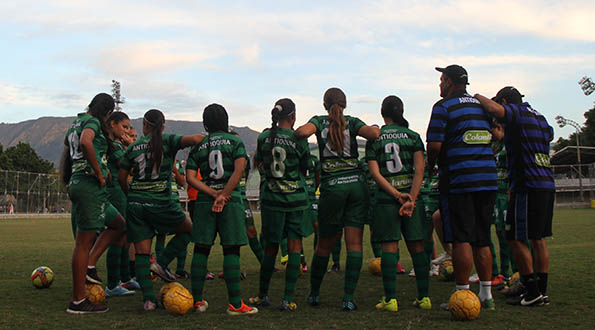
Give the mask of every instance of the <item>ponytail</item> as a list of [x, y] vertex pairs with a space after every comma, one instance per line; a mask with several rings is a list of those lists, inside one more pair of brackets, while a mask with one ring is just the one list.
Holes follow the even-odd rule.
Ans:
[[340, 155], [342, 155], [345, 142], [343, 132], [346, 126], [346, 122], [342, 111], [346, 108], [346, 97], [342, 90], [338, 88], [331, 88], [326, 91], [323, 98], [325, 109], [328, 111], [330, 124], [329, 129], [329, 141], [332, 148]]
[[404, 107], [402, 100], [396, 96], [390, 95], [385, 98], [382, 103], [381, 110], [381, 114], [383, 117], [392, 119], [394, 123], [400, 126], [407, 128], [409, 127], [408, 121], [403, 117]]
[[277, 133], [279, 121], [289, 118], [291, 115], [295, 114], [296, 108], [294, 102], [288, 98], [284, 98], [279, 100], [275, 103], [275, 107], [271, 111], [271, 116], [272, 122], [269, 135], [269, 139], [270, 139], [269, 143], [273, 144], [273, 141]]
[[151, 127], [151, 135], [150, 139], [148, 143], [148, 147], [151, 153], [151, 157], [153, 161], [153, 170], [159, 173], [163, 154], [162, 139], [162, 130], [164, 123], [165, 119], [163, 113], [159, 110], [155, 109], [151, 109], [145, 114], [143, 119], [144, 123]]

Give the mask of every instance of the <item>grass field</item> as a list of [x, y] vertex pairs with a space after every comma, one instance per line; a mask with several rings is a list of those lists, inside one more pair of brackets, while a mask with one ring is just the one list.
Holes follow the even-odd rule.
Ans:
[[[326, 275], [321, 294], [322, 306], [314, 309], [305, 303], [309, 285], [309, 274], [299, 278], [295, 300], [298, 304], [298, 310], [292, 313], [280, 313], [278, 308], [284, 284], [284, 273], [275, 274], [272, 281], [270, 295], [273, 305], [251, 317], [230, 317], [225, 314], [227, 299], [224, 280], [206, 281], [205, 296], [211, 308], [204, 314], [192, 313], [182, 317], [171, 316], [162, 309], [152, 312], [145, 312], [142, 307], [142, 294], [108, 299], [107, 303], [111, 310], [107, 314], [75, 316], [64, 313], [71, 295], [71, 271], [70, 266], [73, 243], [69, 219], [44, 219], [0, 220], [0, 328], [83, 328], [87, 329], [134, 328], [322, 328], [495, 328], [564, 328], [568, 329], [593, 328], [595, 323], [595, 279], [593, 251], [595, 247], [595, 209], [560, 209], [555, 211], [554, 238], [548, 240], [551, 258], [548, 295], [553, 299], [551, 306], [530, 308], [507, 306], [501, 294], [494, 292], [497, 310], [493, 312], [482, 312], [477, 320], [470, 322], [451, 321], [449, 313], [438, 309], [439, 304], [446, 301], [454, 289], [454, 282], [443, 282], [431, 277], [430, 294], [434, 306], [430, 312], [414, 309], [411, 303], [415, 296], [415, 280], [403, 274], [397, 277], [397, 290], [400, 310], [396, 313], [378, 311], [373, 307], [383, 294], [381, 277], [372, 276], [367, 270], [367, 262], [372, 259], [372, 253], [368, 243], [364, 252], [364, 265], [356, 294], [359, 310], [351, 313], [341, 312], [340, 307], [344, 272]], [[244, 300], [258, 292], [258, 263], [248, 247], [242, 249], [242, 268], [249, 277], [241, 283]], [[30, 279], [31, 270], [40, 265], [50, 266], [56, 275], [51, 289], [40, 290], [33, 288]], [[213, 248], [209, 262], [209, 269], [216, 272], [222, 269], [222, 253], [219, 245]], [[312, 253], [312, 236], [305, 241], [306, 254], [310, 261]], [[407, 252], [403, 251], [402, 262], [406, 269], [411, 269], [411, 261]], [[100, 276], [105, 280], [105, 261], [102, 257], [98, 266]], [[190, 280], [181, 283], [190, 289]], [[478, 286], [472, 284], [472, 290], [478, 293]], [[157, 291], [161, 286], [161, 282], [154, 285]], [[187, 269], [192, 261], [189, 253]]]

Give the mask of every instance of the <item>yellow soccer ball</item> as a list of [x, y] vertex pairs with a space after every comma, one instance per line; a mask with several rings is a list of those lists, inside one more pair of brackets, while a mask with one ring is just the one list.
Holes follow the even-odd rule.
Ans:
[[171, 283], [167, 283], [161, 287], [159, 294], [159, 300], [163, 306], [163, 304], [164, 298], [166, 293], [171, 289], [175, 287], [182, 287], [183, 289], [183, 285], [178, 282], [169, 282]]
[[87, 299], [91, 302], [95, 304], [102, 304], [106, 299], [106, 295], [104, 289], [98, 284], [86, 284], [85, 289], [85, 295]]
[[34, 286], [39, 289], [45, 288], [49, 288], [53, 282], [54, 275], [52, 270], [46, 266], [41, 266], [35, 269], [34, 269], [31, 275], [31, 279]]
[[369, 269], [370, 273], [374, 275], [381, 276], [382, 272], [381, 267], [381, 258], [376, 258], [369, 262]]
[[177, 315], [184, 315], [190, 311], [193, 307], [194, 301], [193, 297], [188, 290], [183, 287], [179, 287], [175, 286], [167, 291], [163, 299], [163, 304], [165, 308], [170, 314]]
[[439, 276], [440, 280], [445, 281], [450, 281], [454, 280], [454, 267], [452, 261], [448, 260], [442, 262], [439, 266]]
[[467, 321], [476, 319], [480, 313], [481, 309], [481, 304], [479, 299], [476, 294], [469, 290], [459, 290], [452, 294], [449, 300], [449, 309], [454, 319]]

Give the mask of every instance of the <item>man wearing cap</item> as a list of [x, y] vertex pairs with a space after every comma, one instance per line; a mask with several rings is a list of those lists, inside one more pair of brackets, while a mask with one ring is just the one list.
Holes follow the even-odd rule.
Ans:
[[[516, 88], [508, 86], [500, 90], [493, 101], [479, 94], [475, 95], [486, 111], [505, 125], [505, 133], [504, 140], [507, 152], [509, 175], [511, 183], [511, 192], [506, 221], [506, 235], [511, 245], [514, 257], [519, 269], [524, 290], [519, 296], [509, 299], [507, 303], [527, 306], [549, 304], [549, 298], [546, 294], [549, 263], [549, 255], [544, 237], [552, 236], [552, 221], [555, 186], [549, 160], [549, 144], [553, 138], [553, 129], [544, 117], [527, 103], [522, 101], [523, 96]], [[528, 238], [531, 242], [535, 260], [525, 243]]]
[[429, 126], [427, 131], [428, 169], [432, 169], [437, 160], [440, 171], [440, 207], [443, 220], [444, 241], [453, 242], [453, 261], [457, 290], [469, 290], [469, 277], [474, 262], [480, 278], [480, 289], [479, 296], [483, 309], [494, 310], [495, 306], [491, 291], [491, 253], [489, 247], [492, 212], [497, 190], [497, 176], [495, 160], [491, 146], [490, 119], [477, 99], [467, 93], [468, 76], [466, 70], [458, 65], [451, 65], [444, 68], [435, 68], [442, 73], [440, 80], [440, 94], [443, 98], [433, 106]]

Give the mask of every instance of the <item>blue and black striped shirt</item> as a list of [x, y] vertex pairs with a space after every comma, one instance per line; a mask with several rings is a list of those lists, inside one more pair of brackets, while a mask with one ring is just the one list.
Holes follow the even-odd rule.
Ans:
[[427, 133], [427, 142], [443, 142], [438, 161], [440, 172], [440, 186], [441, 192], [456, 193], [465, 193], [477, 191], [484, 191], [497, 190], [497, 174], [495, 161], [491, 145], [490, 118], [480, 105], [479, 101], [464, 91], [460, 91], [441, 100], [434, 105]]
[[509, 178], [511, 182], [511, 190], [517, 191], [536, 190], [555, 190], [555, 186], [552, 173], [549, 154], [550, 148], [549, 144], [553, 137], [553, 129], [547, 122], [545, 117], [526, 103], [515, 105], [504, 105], [506, 116], [499, 120], [505, 124], [505, 142], [508, 153], [508, 162]]

